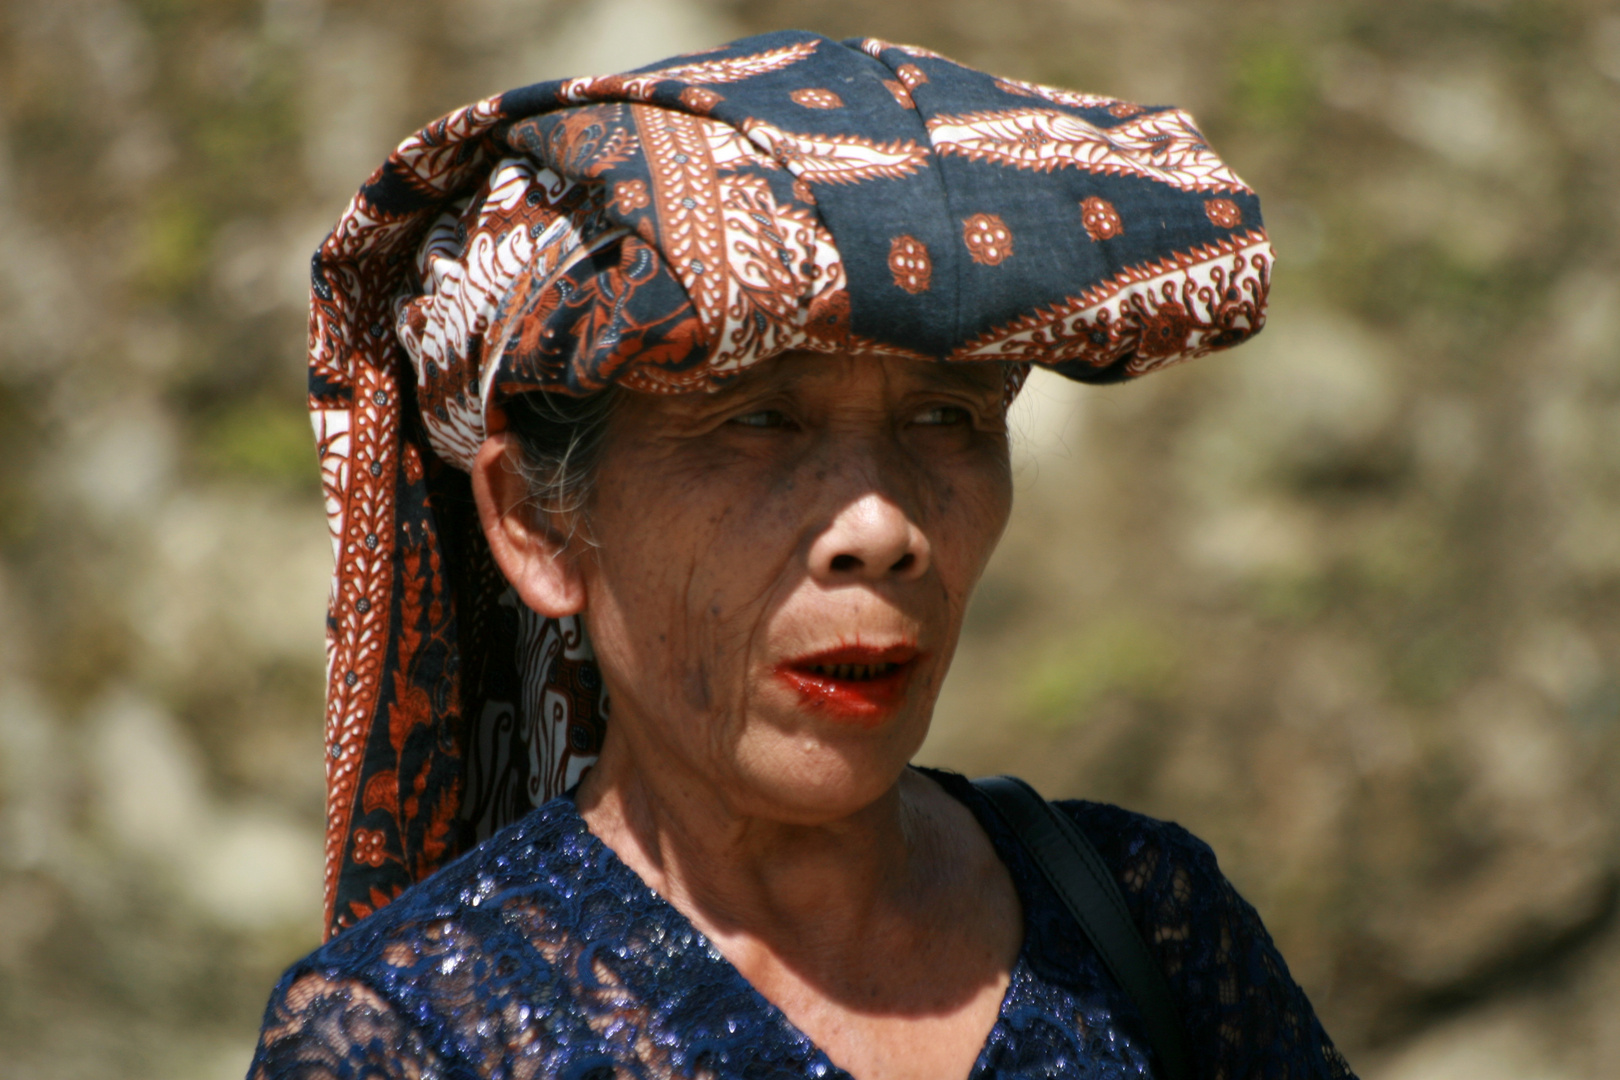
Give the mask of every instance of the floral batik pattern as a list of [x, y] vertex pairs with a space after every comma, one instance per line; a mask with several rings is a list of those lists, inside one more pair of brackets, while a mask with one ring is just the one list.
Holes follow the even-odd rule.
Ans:
[[328, 620], [326, 907], [328, 933], [356, 922], [481, 838], [576, 782], [601, 745], [610, 706], [580, 622], [545, 620], [522, 608], [495, 568], [474, 515], [467, 471], [509, 396], [540, 390], [582, 396], [615, 385], [647, 393], [703, 392], [788, 349], [1005, 364], [1011, 396], [1031, 363], [1094, 383], [1124, 379], [1243, 341], [1263, 326], [1272, 259], [1255, 195], [1213, 152], [1186, 113], [993, 77], [916, 47], [783, 31], [627, 73], [536, 84], [459, 109], [406, 140], [367, 181], [313, 259], [309, 398], [336, 564]]

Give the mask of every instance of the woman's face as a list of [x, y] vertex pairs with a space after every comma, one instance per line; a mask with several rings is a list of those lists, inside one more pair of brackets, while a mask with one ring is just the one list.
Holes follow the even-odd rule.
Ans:
[[1009, 517], [1011, 490], [1001, 367], [790, 353], [751, 371], [719, 394], [628, 395], [611, 420], [588, 515], [597, 544], [579, 557], [586, 622], [612, 699], [609, 743], [620, 738], [632, 757], [723, 791], [735, 810], [808, 823], [854, 811], [886, 791], [922, 741], [955, 647], [967, 601]]

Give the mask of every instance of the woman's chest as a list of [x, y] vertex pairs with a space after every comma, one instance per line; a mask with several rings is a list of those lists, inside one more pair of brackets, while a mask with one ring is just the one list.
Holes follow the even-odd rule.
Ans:
[[[1129, 1005], [1067, 914], [1011, 867], [1024, 906], [1021, 945], [998, 979], [963, 999], [947, 994], [904, 1010], [869, 1009], [872, 1024], [820, 1024], [778, 1007], [779, 987], [763, 994], [686, 916], [655, 893], [578, 825], [549, 847], [551, 857], [461, 893], [486, 899], [460, 904], [450, 919], [432, 917], [429, 904], [388, 938], [360, 950], [371, 958], [352, 973], [376, 988], [412, 1021], [441, 1060], [472, 1076], [783, 1078], [874, 1080], [878, 1077], [1101, 1080], [1149, 1076], [1148, 1055]], [[913, 970], [900, 973], [903, 981], [924, 982]], [[417, 904], [404, 898], [401, 913]]]
[[970, 985], [947, 972], [933, 981], [956, 984], [946, 987], [929, 987], [925, 980], [908, 980], [898, 971], [893, 979], [921, 991], [908, 1001], [855, 985], [820, 986], [792, 971], [774, 972], [764, 978], [748, 972], [747, 981], [779, 1012], [786, 1025], [809, 1040], [828, 1061], [859, 1080], [956, 1080], [970, 1076], [998, 1020], [1010, 979], [1007, 971]]
[[618, 936], [600, 926], [584, 938], [552, 929], [517, 941], [505, 934], [459, 936], [463, 947], [446, 950], [446, 938], [427, 948], [390, 991], [419, 1019], [442, 1056], [479, 1076], [712, 1077], [716, 1080], [870, 1080], [874, 1077], [966, 1077], [970, 1080], [1108, 1080], [1151, 1076], [1146, 1049], [1121, 1011], [1124, 1004], [1109, 980], [1088, 961], [1057, 979], [1042, 974], [1021, 954], [1003, 994], [971, 1018], [943, 1016], [844, 1028], [812, 1037], [751, 985], [694, 930], [643, 918], [621, 921]]

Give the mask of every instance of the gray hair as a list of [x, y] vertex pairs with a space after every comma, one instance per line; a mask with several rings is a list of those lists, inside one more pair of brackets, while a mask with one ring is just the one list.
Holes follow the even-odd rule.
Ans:
[[521, 471], [529, 489], [531, 504], [539, 514], [554, 521], [566, 520], [565, 527], [570, 537], [583, 525], [582, 539], [591, 544], [587, 510], [610, 419], [623, 392], [614, 387], [582, 397], [546, 392], [532, 392], [510, 398], [504, 406], [509, 428], [521, 447]]

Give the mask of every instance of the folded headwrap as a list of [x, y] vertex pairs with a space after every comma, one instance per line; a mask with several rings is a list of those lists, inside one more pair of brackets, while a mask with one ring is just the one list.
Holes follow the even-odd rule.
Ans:
[[493, 564], [476, 519], [467, 471], [504, 399], [539, 389], [583, 396], [613, 384], [648, 393], [713, 389], [754, 363], [793, 349], [1046, 366], [1078, 380], [1113, 382], [1241, 342], [1262, 327], [1272, 261], [1255, 195], [1213, 152], [1185, 113], [989, 76], [922, 49], [783, 31], [621, 75], [540, 83], [457, 110], [403, 142], [362, 188], [313, 260], [309, 393], [336, 563], [328, 622], [326, 932], [352, 924], [483, 836], [574, 783], [600, 747], [608, 703], [579, 620], [545, 620], [520, 605]]

